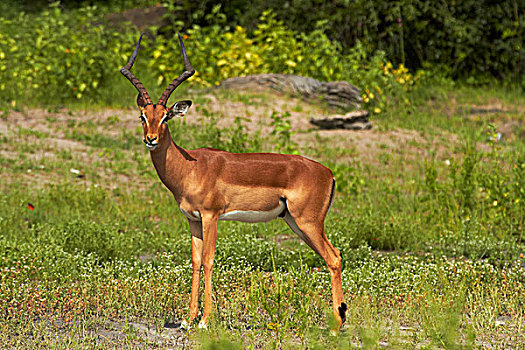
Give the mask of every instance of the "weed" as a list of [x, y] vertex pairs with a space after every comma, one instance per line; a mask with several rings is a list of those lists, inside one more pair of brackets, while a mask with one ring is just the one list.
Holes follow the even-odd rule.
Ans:
[[299, 154], [298, 145], [292, 140], [292, 136], [296, 133], [291, 128], [290, 120], [291, 114], [287, 112], [280, 114], [274, 111], [270, 117], [272, 121], [271, 120], [271, 125], [272, 129], [271, 134], [275, 138], [274, 145], [274, 149], [276, 152], [288, 154]]

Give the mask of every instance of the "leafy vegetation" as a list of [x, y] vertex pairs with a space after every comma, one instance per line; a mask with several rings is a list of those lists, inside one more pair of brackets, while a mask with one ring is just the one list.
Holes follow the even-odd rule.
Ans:
[[[64, 13], [56, 3], [38, 14], [29, 14], [22, 12], [11, 18], [0, 17], [0, 90], [2, 94], [1, 104], [6, 108], [15, 108], [21, 99], [32, 96], [34, 100], [23, 102], [51, 104], [74, 103], [78, 100], [113, 105], [120, 105], [119, 93], [130, 89], [118, 72], [132, 51], [137, 34], [132, 28], [118, 29], [106, 25], [97, 7], [86, 7]], [[272, 72], [304, 75], [323, 80], [345, 80], [363, 88], [364, 101], [375, 113], [380, 113], [392, 98], [407, 103], [406, 92], [420, 76], [415, 77], [402, 65], [395, 68], [381, 52], [371, 55], [367, 54], [362, 45], [358, 45], [347, 53], [343, 53], [339, 44], [328, 39], [323, 25], [308, 33], [300, 33], [290, 30], [269, 11], [263, 13], [252, 36], [242, 27], [229, 28], [224, 15], [217, 9], [207, 16], [214, 21], [213, 25], [202, 27], [196, 25], [188, 30], [184, 38], [193, 65], [198, 71], [189, 81], [202, 86], [218, 85], [221, 80], [236, 76]], [[145, 40], [146, 50], [141, 51], [135, 70], [152, 94], [157, 89], [161, 89], [183, 70], [178, 41], [171, 36], [159, 36], [153, 45]], [[35, 42], [35, 45], [21, 45], [25, 42]]]
[[[322, 81], [333, 80], [345, 80], [364, 89], [363, 96], [365, 103], [378, 113], [385, 107], [388, 99], [396, 98], [408, 102], [405, 92], [410, 89], [419, 76], [414, 77], [402, 64], [396, 70], [381, 52], [373, 55], [368, 55], [361, 44], [357, 45], [347, 53], [343, 53], [339, 44], [328, 39], [323, 26], [319, 26], [314, 30], [307, 33], [299, 33], [288, 29], [282, 21], [277, 20], [273, 12], [267, 11], [262, 14], [251, 37], [243, 27], [230, 28], [224, 15], [218, 12], [218, 6], [208, 17], [213, 24], [206, 27], [195, 26], [189, 29], [185, 41], [185, 45], [192, 56], [193, 65], [199, 68], [193, 80], [203, 86], [217, 85], [224, 79], [231, 77], [263, 73], [278, 73], [295, 74], [312, 77]], [[149, 64], [150, 68], [159, 75], [159, 84], [172, 79], [183, 67], [180, 62], [178, 42], [169, 37], [160, 37]]]
[[210, 24], [208, 16], [219, 5], [229, 24], [247, 27], [249, 32], [255, 31], [259, 23], [259, 14], [271, 9], [279, 20], [286, 21], [287, 27], [294, 31], [308, 33], [316, 23], [321, 26], [329, 39], [341, 44], [344, 53], [350, 51], [357, 45], [361, 44], [369, 55], [379, 50], [384, 52], [390, 61], [416, 69], [424, 68], [435, 72], [466, 80], [473, 84], [485, 83], [495, 78], [524, 85], [524, 50], [525, 24], [523, 2], [512, 0], [494, 2], [488, 1], [435, 2], [430, 0], [374, 1], [357, 0], [353, 1], [332, 0], [328, 1], [310, 0], [292, 1], [270, 0], [246, 2], [241, 0], [227, 1], [208, 0], [196, 2], [186, 0], [182, 1], [169, 1], [172, 13], [183, 14], [183, 24], [174, 16], [173, 22], [189, 26], [195, 23], [205, 27]]
[[[102, 25], [95, 26], [91, 24], [98, 19], [96, 7], [84, 7], [73, 13], [64, 13], [56, 2], [38, 15], [31, 15], [21, 12], [10, 18], [0, 16], [0, 89], [3, 103], [16, 107], [17, 102], [26, 103], [27, 96], [31, 96], [37, 102], [58, 104], [87, 96], [94, 100], [103, 98], [103, 94], [109, 90], [110, 77], [126, 57], [123, 53], [132, 50], [132, 41], [129, 35], [119, 34], [113, 29], [108, 29]], [[35, 43], [29, 46], [25, 43]]]
[[[160, 28], [169, 41], [174, 31], [195, 28], [205, 28], [215, 25], [219, 14], [224, 28], [228, 27], [233, 32], [237, 26], [242, 27], [249, 39], [255, 36], [261, 25], [261, 14], [272, 13], [277, 21], [285, 21], [287, 30], [308, 35], [319, 30], [346, 55], [360, 45], [367, 56], [372, 57], [378, 52], [384, 52], [386, 58], [397, 66], [402, 64], [412, 70], [423, 69], [467, 81], [471, 84], [485, 84], [494, 78], [523, 87], [524, 66], [523, 62], [524, 50], [523, 40], [525, 28], [522, 2], [514, 0], [500, 1], [496, 3], [486, 0], [481, 2], [473, 0], [449, 3], [424, 0], [413, 1], [409, 0], [392, 2], [384, 1], [342, 1], [338, 0], [324, 1], [312, 0], [290, 1], [271, 0], [246, 2], [238, 0], [170, 1], [164, 3], [169, 9], [166, 19], [172, 24], [166, 28]], [[96, 4], [98, 13], [117, 12], [124, 9], [159, 5], [151, 0], [85, 1], [63, 0], [59, 6], [78, 15], [76, 9]], [[34, 14], [45, 9], [49, 2], [45, 0], [33, 1], [6, 1], [0, 8], [7, 18], [21, 10]], [[316, 50], [313, 41], [306, 45]], [[285, 59], [296, 62], [292, 55]], [[282, 66], [285, 71], [290, 67]], [[18, 22], [22, 25], [28, 22]]]

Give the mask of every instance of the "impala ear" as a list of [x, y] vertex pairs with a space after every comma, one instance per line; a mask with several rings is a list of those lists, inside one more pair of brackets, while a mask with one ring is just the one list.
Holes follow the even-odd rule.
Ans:
[[137, 106], [142, 109], [146, 105], [146, 101], [142, 96], [140, 93], [137, 96]]
[[192, 101], [190, 100], [184, 100], [182, 101], [176, 102], [172, 107], [171, 105], [169, 112], [172, 117], [174, 116], [183, 117], [186, 113], [191, 105], [192, 105]]

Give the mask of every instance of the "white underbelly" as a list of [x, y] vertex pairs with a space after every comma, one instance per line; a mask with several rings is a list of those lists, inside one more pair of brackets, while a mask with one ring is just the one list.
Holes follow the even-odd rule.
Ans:
[[[270, 221], [276, 218], [282, 213], [285, 208], [285, 204], [283, 201], [279, 201], [279, 203], [277, 207], [269, 211], [246, 211], [236, 210], [224, 213], [219, 215], [219, 220], [230, 221], [238, 221], [252, 223], [261, 222], [265, 222]], [[182, 213], [191, 220], [197, 221], [201, 221], [201, 216], [198, 211], [188, 212], [182, 209], [181, 210]]]
[[279, 204], [276, 208], [269, 211], [243, 211], [237, 210], [225, 213], [219, 216], [219, 220], [229, 220], [245, 222], [253, 223], [260, 222], [265, 222], [270, 221], [278, 217], [282, 213], [285, 208], [285, 204], [283, 201], [279, 201]]
[[181, 208], [179, 208], [180, 210], [189, 220], [194, 221], [201, 221], [201, 217], [199, 212], [197, 211], [189, 212]]

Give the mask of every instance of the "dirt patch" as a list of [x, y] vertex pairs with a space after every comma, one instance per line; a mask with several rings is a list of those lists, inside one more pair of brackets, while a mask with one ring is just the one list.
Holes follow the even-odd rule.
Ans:
[[68, 139], [54, 138], [48, 138], [49, 142], [57, 149], [64, 149], [71, 150], [77, 152], [86, 152], [89, 148], [80, 142]]
[[504, 140], [512, 141], [515, 138], [525, 139], [525, 120], [507, 120], [509, 121], [504, 121], [500, 123], [496, 127], [501, 134]]
[[[334, 111], [319, 105], [309, 104], [299, 99], [270, 92], [260, 91], [243, 101], [237, 101], [242, 97], [231, 91], [228, 96], [223, 92], [216, 92], [207, 94], [203, 97], [208, 101], [205, 106], [210, 112], [220, 116], [218, 127], [227, 127], [232, 125], [236, 116], [248, 118], [247, 127], [248, 132], [260, 131], [262, 135], [268, 135], [272, 129], [270, 116], [274, 111], [280, 114], [290, 113], [290, 121], [293, 133], [293, 140], [298, 143], [302, 151], [308, 156], [308, 148], [323, 139], [332, 148], [338, 148], [352, 150], [351, 156], [344, 156], [338, 160], [357, 159], [365, 163], [378, 163], [378, 155], [382, 153], [403, 154], [409, 154], [419, 158], [428, 156], [431, 151], [445, 158], [448, 150], [442, 142], [436, 141], [431, 143], [417, 131], [404, 129], [386, 130], [377, 127], [382, 122], [374, 121], [375, 126], [370, 130], [359, 131], [345, 130], [321, 130], [311, 124], [310, 120], [313, 116], [318, 117], [333, 114]], [[206, 115], [198, 109], [187, 117], [187, 122], [192, 124], [199, 123], [206, 119]], [[442, 135], [450, 143], [457, 143], [457, 137], [453, 134]]]
[[17, 131], [18, 127], [46, 134], [54, 138], [63, 139], [66, 131], [73, 125], [92, 123], [96, 128], [96, 132], [110, 136], [120, 134], [122, 129], [133, 130], [139, 125], [138, 112], [130, 110], [123, 110], [107, 109], [95, 111], [72, 111], [65, 109], [56, 110], [34, 109], [21, 112], [17, 111], [11, 111], [6, 119], [0, 119], [0, 133], [6, 133], [10, 131]]
[[98, 348], [98, 347], [118, 349], [142, 348], [147, 344], [154, 344], [155, 348], [172, 349], [176, 349], [187, 348], [190, 343], [187, 333], [180, 328], [180, 323], [175, 323], [160, 325], [156, 325], [146, 321], [127, 321], [101, 320], [94, 318], [78, 319], [72, 322], [65, 322], [60, 319], [49, 320], [41, 319], [35, 320], [35, 325], [43, 334], [43, 338], [47, 338], [56, 346], [61, 347], [72, 339], [83, 339], [86, 343]]
[[[335, 152], [338, 161], [358, 160], [363, 164], [383, 166], [384, 160], [390, 155], [403, 157], [409, 167], [415, 159], [421, 160], [433, 155], [444, 160], [453, 157], [453, 147], [460, 142], [455, 134], [440, 130], [438, 135], [426, 136], [417, 131], [398, 128], [393, 130], [383, 127], [380, 119], [373, 120], [373, 129], [363, 131], [341, 130], [320, 130], [310, 124], [309, 119], [335, 113], [320, 104], [311, 104], [299, 99], [268, 91], [242, 92], [214, 90], [194, 94], [195, 103], [185, 119], [188, 124], [198, 125], [209, 120], [210, 113], [217, 116], [217, 126], [221, 128], [231, 127], [236, 117], [244, 118], [247, 131], [251, 133], [260, 132], [262, 136], [269, 135], [273, 129], [271, 115], [275, 112], [279, 114], [290, 113], [290, 120], [294, 140], [299, 146], [302, 153], [306, 156], [317, 154], [321, 161], [330, 161]], [[137, 152], [140, 146], [134, 144], [133, 149], [112, 149], [107, 151], [79, 138], [71, 136], [72, 129], [76, 128], [89, 135], [99, 134], [108, 140], [115, 138], [122, 141], [124, 130], [139, 140], [142, 136], [137, 109], [132, 108], [124, 110], [108, 109], [89, 111], [34, 109], [21, 112], [13, 111], [5, 118], [0, 119], [0, 134], [10, 139], [21, 137], [28, 146], [3, 142], [0, 146], [0, 156], [8, 161], [17, 161], [19, 154], [26, 154], [31, 161], [50, 160], [55, 163], [69, 159], [78, 166], [87, 164], [95, 178], [87, 177], [81, 181], [97, 183], [112, 188], [128, 184], [132, 180], [135, 186], [150, 186], [150, 183], [140, 184], [137, 167], [128, 165], [137, 163]], [[510, 117], [501, 128], [503, 135], [515, 133], [524, 122]], [[39, 183], [47, 176], [49, 182], [62, 181], [64, 170], [58, 173], [37, 170]], [[129, 163], [122, 172], [107, 166], [108, 162], [115, 164], [117, 154], [122, 162]], [[36, 179], [35, 173], [21, 172], [22, 181]], [[324, 147], [329, 151], [325, 157], [318, 149], [309, 151], [309, 147]], [[450, 113], [456, 113], [459, 109], [456, 103], [450, 103]], [[140, 148], [141, 161], [149, 163], [145, 151]], [[494, 104], [482, 107], [492, 109], [504, 109], [501, 105]], [[176, 120], [171, 123], [171, 128], [181, 127]]]
[[518, 105], [510, 107], [498, 101], [492, 101], [492, 103], [480, 105], [459, 106], [456, 110], [456, 113], [480, 125], [491, 123], [495, 126], [496, 131], [500, 133], [500, 138], [506, 141], [512, 141], [517, 138], [525, 138], [525, 118], [523, 117], [525, 114], [525, 106], [520, 106]]
[[260, 131], [263, 135], [270, 132], [271, 116], [274, 112], [281, 115], [285, 113], [290, 113], [290, 122], [293, 130], [307, 130], [314, 127], [309, 123], [311, 116], [323, 115], [326, 111], [320, 106], [307, 103], [299, 99], [290, 97], [283, 95], [266, 91], [261, 91], [247, 95], [233, 91], [219, 91], [221, 90], [206, 94], [201, 98], [207, 102], [203, 105], [196, 105], [194, 109], [187, 114], [186, 122], [190, 124], [198, 124], [208, 119], [207, 114], [210, 113], [219, 116], [217, 126], [224, 128], [233, 125], [235, 118], [240, 117], [244, 119], [248, 132]]
[[[294, 138], [303, 149], [316, 144], [325, 144], [332, 149], [338, 149], [337, 162], [359, 162], [364, 165], [384, 166], [384, 157], [399, 157], [409, 168], [417, 161], [435, 157], [440, 160], [445, 160], [454, 157], [452, 149], [459, 141], [456, 135], [444, 132], [438, 137], [429, 138], [414, 130], [401, 129], [387, 130], [382, 131], [377, 129], [358, 131], [344, 130], [317, 130], [306, 133], [297, 134]], [[332, 160], [326, 157], [320, 160]]]

